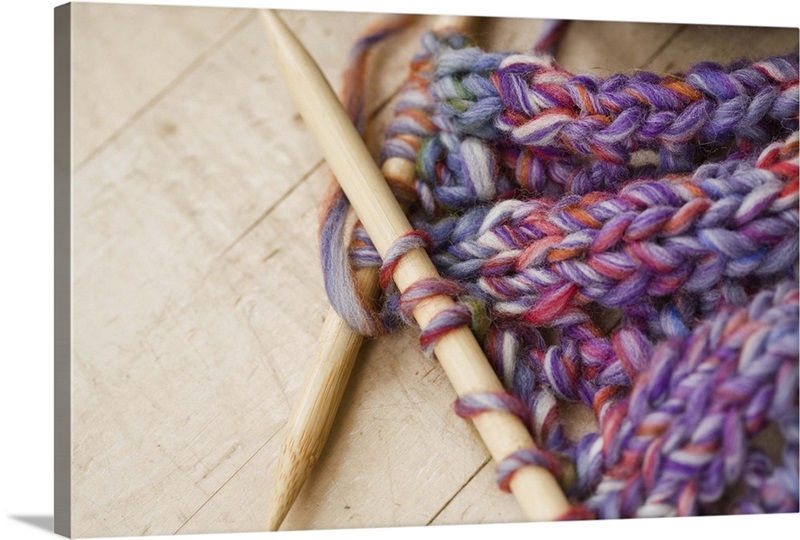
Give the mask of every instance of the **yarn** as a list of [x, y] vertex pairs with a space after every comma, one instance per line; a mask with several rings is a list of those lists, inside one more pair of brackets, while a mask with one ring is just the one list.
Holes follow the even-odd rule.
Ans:
[[[416, 304], [441, 293], [457, 300], [456, 306], [437, 315], [421, 333], [421, 349], [430, 356], [436, 341], [450, 330], [469, 324], [508, 393], [472, 394], [455, 401], [455, 412], [466, 419], [496, 408], [518, 415], [527, 425], [539, 449], [521, 449], [498, 464], [498, 484], [505, 490], [519, 467], [533, 464], [551, 471], [573, 504], [565, 519], [798, 511], [798, 174], [798, 54], [728, 64], [698, 63], [684, 73], [571, 74], [549, 56], [566, 25], [549, 24], [530, 54], [490, 53], [479, 48], [462, 32], [447, 30], [425, 33], [385, 135], [381, 160], [402, 159], [415, 163], [415, 179], [388, 178], [416, 231], [393, 244], [382, 261], [359, 223], [346, 234], [347, 199], [334, 187], [322, 211], [321, 248], [326, 290], [333, 306], [352, 327], [366, 335], [379, 335], [410, 319]], [[405, 27], [409, 19], [393, 19], [368, 31], [354, 48], [344, 99], [363, 134], [366, 58], [372, 44]], [[417, 282], [400, 295], [391, 283], [392, 270], [407, 251], [424, 246], [443, 278]], [[598, 429], [572, 442], [565, 434], [561, 410], [568, 400], [593, 409]], [[376, 311], [353, 285], [352, 268], [379, 266], [382, 298]], [[775, 463], [759, 446], [756, 437], [768, 429], [780, 433], [784, 449]]]

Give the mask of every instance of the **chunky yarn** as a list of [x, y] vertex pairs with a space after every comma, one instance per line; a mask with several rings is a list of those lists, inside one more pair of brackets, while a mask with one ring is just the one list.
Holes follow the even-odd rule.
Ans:
[[[640, 72], [603, 77], [568, 72], [547, 54], [565, 25], [549, 25], [531, 54], [491, 53], [477, 48], [465, 34], [448, 30], [425, 34], [385, 136], [381, 159], [414, 162], [414, 179], [388, 177], [416, 230], [393, 245], [382, 261], [360, 224], [346, 234], [347, 199], [335, 188], [324, 207], [321, 237], [326, 289], [333, 305], [357, 331], [375, 336], [410, 318], [415, 305], [441, 293], [458, 301], [421, 331], [421, 347], [429, 355], [440, 336], [455, 328], [470, 324], [508, 393], [466, 395], [455, 403], [456, 412], [467, 419], [493, 408], [515, 413], [526, 423], [539, 448], [521, 450], [498, 464], [498, 482], [505, 490], [518, 467], [533, 464], [551, 470], [575, 506], [563, 519], [798, 511], [798, 54], [722, 65], [705, 62], [673, 75]], [[369, 31], [356, 46], [345, 95], [350, 112], [363, 130], [366, 56], [372, 43], [403, 27], [407, 19], [394, 19]], [[416, 283], [400, 296], [391, 283], [392, 269], [407, 251], [421, 247], [427, 250], [443, 278]], [[574, 441], [566, 438], [562, 412], [565, 402], [579, 402], [594, 411], [598, 429]], [[353, 267], [380, 266], [383, 297], [375, 311], [352, 284]], [[769, 458], [758, 442], [765, 432], [780, 440], [781, 456]]]

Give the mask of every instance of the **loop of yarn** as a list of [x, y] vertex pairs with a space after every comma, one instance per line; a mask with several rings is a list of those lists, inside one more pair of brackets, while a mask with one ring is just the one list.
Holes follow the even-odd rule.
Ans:
[[413, 231], [404, 235], [392, 244], [383, 256], [383, 262], [380, 269], [379, 276], [379, 281], [381, 288], [385, 289], [389, 287], [395, 269], [403, 256], [408, 252], [417, 248], [427, 249], [430, 245], [430, 239], [426, 233], [422, 231]]
[[[419, 303], [440, 296], [454, 297], [462, 292], [461, 288], [451, 281], [439, 278], [420, 279], [406, 289], [400, 296], [399, 307], [403, 320], [409, 324], [413, 324], [413, 311]], [[437, 341], [444, 335], [455, 329], [469, 324], [472, 319], [472, 313], [466, 305], [458, 303], [450, 307], [439, 311], [422, 330], [420, 337], [420, 343], [423, 353], [430, 357]]]
[[[531, 427], [531, 416], [529, 410], [520, 399], [508, 393], [493, 392], [468, 394], [457, 399], [454, 405], [454, 410], [457, 415], [466, 419], [471, 419], [487, 411], [501, 411], [516, 415], [527, 425]], [[515, 474], [523, 467], [532, 465], [544, 468], [552, 474], [559, 483], [563, 482], [563, 476], [560, 462], [554, 453], [534, 448], [523, 448], [507, 456], [499, 462], [496, 470], [497, 482], [501, 490], [510, 492], [510, 484]]]
[[497, 478], [497, 482], [501, 490], [510, 492], [510, 484], [515, 474], [524, 466], [535, 466], [543, 468], [550, 472], [559, 483], [563, 482], [561, 466], [557, 459], [552, 453], [532, 448], [526, 448], [517, 451], [506, 457], [498, 463], [496, 471]]
[[[465, 34], [450, 30], [425, 34], [385, 136], [381, 159], [407, 159], [417, 166], [412, 184], [394, 182], [416, 232], [399, 239], [382, 261], [359, 224], [348, 238], [344, 233], [345, 199], [331, 198], [322, 215], [322, 257], [327, 289], [333, 305], [354, 328], [367, 335], [379, 335], [388, 319], [369, 309], [349, 284], [352, 267], [381, 266], [384, 312], [397, 311], [408, 324], [418, 303], [442, 294], [457, 302], [434, 318], [421, 333], [421, 348], [429, 356], [439, 338], [457, 328], [470, 325], [507, 392], [464, 395], [453, 406], [464, 419], [495, 409], [520, 416], [539, 449], [522, 449], [498, 464], [498, 481], [505, 490], [520, 467], [541, 465], [563, 480], [566, 463], [570, 476], [564, 487], [573, 506], [561, 519], [575, 519], [798, 511], [798, 471], [798, 54], [722, 65], [704, 61], [679, 74], [571, 74], [543, 52], [553, 51], [564, 24], [549, 24], [531, 54], [491, 53], [477, 48]], [[390, 284], [391, 273], [405, 252], [424, 246], [443, 278], [417, 282], [401, 294]], [[574, 441], [566, 437], [563, 416], [566, 401], [592, 408], [598, 428]], [[754, 439], [769, 428], [781, 434], [782, 451], [777, 461], [769, 458]], [[358, 47], [359, 82], [363, 85], [366, 49], [363, 40]], [[348, 87], [363, 109], [363, 88], [350, 77]], [[379, 27], [370, 36], [388, 35]], [[392, 32], [404, 25], [393, 19]]]
[[470, 419], [482, 413], [490, 410], [507, 412], [517, 416], [527, 425], [531, 425], [530, 414], [524, 403], [518, 398], [508, 393], [491, 392], [468, 394], [457, 399], [453, 404], [454, 412], [459, 416], [466, 419]]
[[469, 308], [464, 304], [458, 303], [450, 307], [443, 309], [434, 316], [421, 332], [419, 340], [421, 348], [423, 353], [429, 356], [433, 353], [433, 349], [442, 336], [456, 329], [469, 325], [472, 320], [472, 313]]

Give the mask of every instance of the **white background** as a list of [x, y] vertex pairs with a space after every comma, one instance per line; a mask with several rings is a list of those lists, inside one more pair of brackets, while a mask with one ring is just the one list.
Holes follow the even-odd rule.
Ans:
[[[0, 539], [38, 539], [52, 537], [40, 524], [52, 523], [53, 505], [53, 212], [53, 8], [58, 4], [48, 0], [14, 0], [4, 3], [0, 29], [2, 63], [0, 83], [0, 236], [0, 316], [0, 360], [3, 369], [0, 378], [0, 452]], [[587, 1], [553, 2], [526, 0], [524, 8], [515, 0], [492, 0], [488, 2], [447, 2], [426, 0], [356, 1], [225, 1], [167, 1], [137, 3], [242, 7], [258, 7], [423, 13], [443, 13], [550, 18], [736, 24], [798, 27], [798, 5], [792, 0], [762, 0], [758, 2], [704, 2], [696, 0], [672, 0], [660, 3], [642, 2], [635, 8], [626, 7], [634, 2]], [[629, 536], [695, 538], [727, 536], [746, 538], [776, 535], [783, 538], [800, 524], [799, 515], [550, 524], [531, 524], [293, 533], [275, 533], [274, 538], [373, 538], [377, 535], [390, 538], [434, 538], [458, 536], [550, 539], [582, 535], [594, 538]], [[268, 533], [201, 535], [210, 539], [262, 538]], [[710, 4], [725, 6], [715, 11]]]

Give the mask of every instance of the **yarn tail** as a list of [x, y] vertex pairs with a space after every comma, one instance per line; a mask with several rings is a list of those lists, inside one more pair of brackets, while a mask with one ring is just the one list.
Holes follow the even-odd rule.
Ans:
[[[346, 247], [348, 217], [350, 213], [350, 203], [333, 177], [320, 212], [320, 250], [325, 289], [332, 306], [347, 323], [362, 335], [375, 336], [385, 332], [377, 313], [369, 307], [369, 299], [364, 298], [355, 285], [353, 268]], [[369, 54], [375, 45], [409, 26], [417, 17], [412, 15], [400, 15], [380, 21], [368, 29], [351, 49], [349, 67], [345, 73], [340, 99], [358, 131], [364, 138], [368, 123], [365, 101], [366, 76]]]
[[570, 21], [560, 20], [546, 20], [545, 25], [532, 48], [532, 52], [536, 54], [546, 54], [551, 56], [555, 56], [558, 46], [568, 27]]

